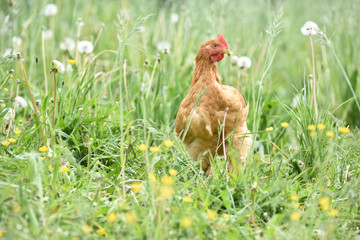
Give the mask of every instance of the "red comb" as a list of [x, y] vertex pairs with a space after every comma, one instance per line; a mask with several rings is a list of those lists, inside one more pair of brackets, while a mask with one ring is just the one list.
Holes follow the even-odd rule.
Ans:
[[224, 37], [220, 34], [218, 34], [217, 37], [220, 42], [227, 48], [228, 48], [228, 45]]

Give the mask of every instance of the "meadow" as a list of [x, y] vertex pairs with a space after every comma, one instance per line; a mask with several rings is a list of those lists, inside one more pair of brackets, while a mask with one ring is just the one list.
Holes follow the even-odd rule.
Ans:
[[[0, 20], [0, 239], [284, 239], [360, 239], [360, 76], [360, 32], [360, 1], [346, 1], [245, 0], [185, 1], [175, 0], [139, 1], [1, 0]], [[226, 173], [224, 158], [217, 156], [213, 162], [213, 170], [210, 177], [205, 176], [198, 164], [189, 158], [181, 142], [174, 134], [174, 121], [179, 106], [190, 87], [195, 56], [201, 43], [215, 37], [219, 33], [223, 34], [233, 54], [217, 64], [224, 84], [238, 87], [250, 108], [247, 123], [254, 139], [250, 154], [239, 174]], [[312, 35], [314, 62], [313, 66], [310, 38], [302, 34], [301, 28], [308, 20], [318, 24], [320, 34]], [[312, 80], [314, 66], [318, 114], [312, 105]], [[251, 58], [252, 65], [248, 68], [239, 66], [234, 56]]]

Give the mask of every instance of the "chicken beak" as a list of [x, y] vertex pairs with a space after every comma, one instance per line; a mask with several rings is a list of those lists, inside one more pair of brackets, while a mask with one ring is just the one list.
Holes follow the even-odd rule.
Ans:
[[227, 54], [230, 55], [231, 53], [229, 49], [227, 48], [225, 48], [221, 50], [222, 55], [223, 54]]

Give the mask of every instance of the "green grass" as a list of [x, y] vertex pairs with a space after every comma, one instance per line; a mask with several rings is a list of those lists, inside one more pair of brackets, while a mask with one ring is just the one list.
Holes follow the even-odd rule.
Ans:
[[[56, 1], [58, 14], [50, 17], [44, 16], [43, 10], [48, 1], [13, 1], [13, 6], [2, 0], [0, 14], [0, 55], [1, 144], [12, 138], [18, 139], [7, 146], [0, 144], [0, 239], [162, 239], [355, 239], [359, 237], [360, 205], [360, 154], [359, 109], [355, 100], [360, 98], [359, 70], [360, 26], [358, 19], [360, 4], [355, 1], [165, 1]], [[205, 177], [197, 163], [189, 159], [181, 143], [173, 134], [175, 116], [181, 101], [187, 95], [194, 66], [194, 58], [200, 44], [219, 33], [224, 35], [234, 55], [251, 57], [253, 66], [247, 71], [231, 64], [230, 56], [217, 64], [224, 84], [238, 87], [251, 108], [247, 122], [255, 140], [252, 151], [239, 175], [227, 177], [223, 158], [215, 157], [212, 177]], [[314, 36], [315, 60], [319, 114], [317, 121], [310, 105], [311, 91], [309, 76], [312, 71], [310, 41], [299, 30], [309, 20], [316, 22], [332, 43], [326, 43], [324, 37]], [[67, 65], [68, 59], [77, 59], [72, 71], [57, 74], [57, 102], [54, 127], [52, 126], [54, 73], [50, 73], [53, 58]], [[23, 42], [15, 50], [20, 53], [32, 95], [38, 102], [39, 120], [35, 115], [21, 66], [16, 56], [2, 57], [6, 49], [13, 48], [12, 39], [20, 36]], [[81, 54], [74, 50], [65, 52], [58, 47], [65, 38], [98, 42], [91, 54]], [[14, 104], [16, 95], [24, 97], [29, 105], [25, 108], [15, 107], [15, 119], [7, 121], [4, 116]], [[156, 45], [162, 41], [170, 42], [169, 54], [157, 50]], [[53, 38], [42, 41], [42, 28], [53, 30]], [[310, 124], [325, 123], [325, 130], [308, 131]], [[40, 152], [39, 148], [44, 145], [40, 125], [43, 130], [48, 153]], [[175, 169], [174, 183], [163, 177], [169, 175], [169, 169]], [[179, 14], [179, 21], [173, 24], [169, 18], [173, 12]], [[342, 126], [349, 127], [350, 133], [346, 134], [339, 131]], [[163, 143], [168, 139], [175, 143], [170, 148]], [[82, 18], [84, 27], [77, 26], [78, 18]], [[147, 146], [145, 151], [140, 151], [140, 143]], [[297, 106], [293, 106], [294, 96], [298, 96]], [[150, 150], [156, 146], [161, 147], [157, 153]], [[191, 197], [190, 203], [183, 201], [184, 196]], [[290, 124], [287, 128], [281, 126], [282, 121]], [[45, 77], [48, 83], [48, 94], [45, 89]], [[275, 129], [270, 132], [264, 130], [271, 126]], [[330, 130], [335, 136], [325, 136]], [[15, 129], [22, 131], [18, 136]]]

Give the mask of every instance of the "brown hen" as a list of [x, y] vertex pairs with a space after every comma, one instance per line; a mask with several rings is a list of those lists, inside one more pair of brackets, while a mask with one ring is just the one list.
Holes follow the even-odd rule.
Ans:
[[[225, 54], [230, 54], [227, 44], [223, 36], [219, 34], [216, 39], [212, 39], [201, 44], [199, 50], [195, 59], [196, 65], [192, 80], [190, 89], [187, 95], [180, 105], [175, 122], [175, 134], [179, 137], [184, 139], [183, 143], [190, 157], [195, 161], [200, 161], [202, 169], [208, 176], [211, 170], [210, 161], [216, 154], [221, 156], [224, 155], [224, 150], [223, 141], [225, 144], [225, 153], [227, 153], [230, 142], [232, 148], [236, 150], [234, 157], [229, 159], [229, 168], [232, 173], [234, 170], [234, 161], [238, 169], [246, 157], [252, 142], [246, 122], [249, 109], [239, 91], [231, 86], [222, 85], [216, 63], [222, 60]], [[221, 132], [224, 131], [224, 140]], [[224, 117], [225, 119], [225, 128], [224, 125]]]

